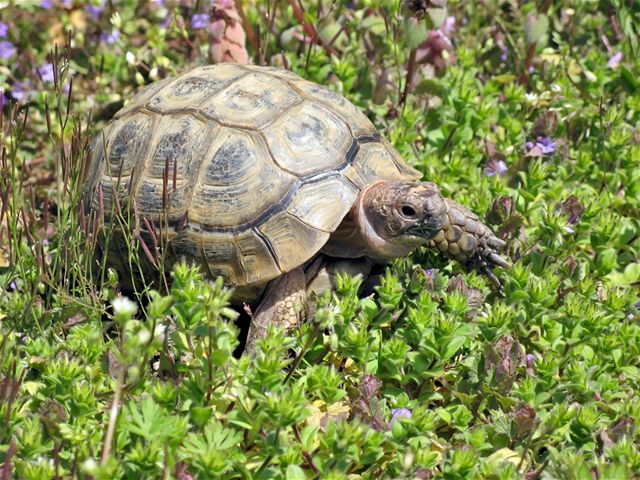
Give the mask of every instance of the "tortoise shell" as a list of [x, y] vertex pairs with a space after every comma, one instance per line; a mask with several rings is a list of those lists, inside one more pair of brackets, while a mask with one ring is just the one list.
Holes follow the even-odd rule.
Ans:
[[288, 71], [274, 68], [232, 64], [219, 64], [190, 69], [178, 76], [153, 83], [140, 92], [124, 107], [95, 139], [85, 187], [86, 201], [92, 210], [97, 210], [99, 196], [105, 213], [112, 211], [114, 195], [132, 202], [135, 213], [158, 225], [169, 225], [165, 231], [176, 260], [181, 257], [202, 265], [210, 275], [223, 275], [228, 285], [258, 286], [302, 264], [319, 252], [351, 208], [362, 188], [378, 180], [415, 180], [421, 173], [406, 165], [386, 140], [378, 134], [368, 118], [343, 97], [329, 89], [305, 80]]

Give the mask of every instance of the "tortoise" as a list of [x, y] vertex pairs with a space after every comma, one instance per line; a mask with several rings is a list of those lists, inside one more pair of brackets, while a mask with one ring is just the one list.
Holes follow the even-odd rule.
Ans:
[[[234, 289], [233, 303], [247, 302], [256, 306], [246, 343], [250, 350], [272, 322], [290, 328], [299, 320], [308, 292], [329, 289], [338, 272], [368, 275], [374, 265], [384, 264], [421, 246], [432, 247], [473, 268], [481, 269], [495, 281], [492, 266], [508, 267], [508, 263], [498, 253], [505, 245], [477, 216], [451, 199], [443, 198], [434, 182], [422, 181], [420, 172], [406, 164], [386, 139], [378, 133], [369, 119], [350, 102], [330, 89], [305, 80], [289, 71], [271, 67], [231, 64], [218, 64], [192, 68], [177, 76], [150, 84], [121, 109], [95, 139], [84, 185], [84, 201], [88, 210], [110, 212], [116, 198], [128, 202], [138, 217], [149, 220], [144, 225], [166, 225], [162, 232], [170, 249], [165, 262], [166, 269], [180, 259], [200, 265], [209, 277], [221, 276]], [[107, 212], [106, 221], [116, 224]]]

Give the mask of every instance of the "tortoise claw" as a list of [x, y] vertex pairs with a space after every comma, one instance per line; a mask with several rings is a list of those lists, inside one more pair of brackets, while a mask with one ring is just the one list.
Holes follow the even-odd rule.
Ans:
[[495, 252], [491, 252], [486, 258], [492, 263], [503, 268], [510, 268], [511, 264], [496, 253]]
[[481, 267], [482, 273], [484, 273], [487, 277], [497, 288], [501, 288], [501, 283], [500, 281], [493, 271], [488, 265], [485, 265]]
[[506, 242], [492, 235], [492, 236], [487, 239], [487, 245], [495, 249], [499, 249], [501, 250], [505, 248], [506, 246]]

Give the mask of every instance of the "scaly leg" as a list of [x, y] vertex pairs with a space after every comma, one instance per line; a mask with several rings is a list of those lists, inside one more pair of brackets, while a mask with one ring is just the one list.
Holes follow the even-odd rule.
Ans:
[[271, 324], [282, 327], [288, 330], [296, 326], [305, 317], [306, 303], [306, 287], [305, 274], [301, 266], [274, 280], [269, 284], [251, 321], [244, 353], [254, 354], [257, 340], [266, 337], [268, 326]]

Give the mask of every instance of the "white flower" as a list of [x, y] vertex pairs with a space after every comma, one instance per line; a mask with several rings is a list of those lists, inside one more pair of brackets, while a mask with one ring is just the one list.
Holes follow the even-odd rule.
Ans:
[[113, 309], [115, 315], [120, 317], [129, 318], [133, 317], [137, 311], [137, 305], [132, 301], [128, 298], [123, 296], [119, 296], [114, 299], [112, 303]]

